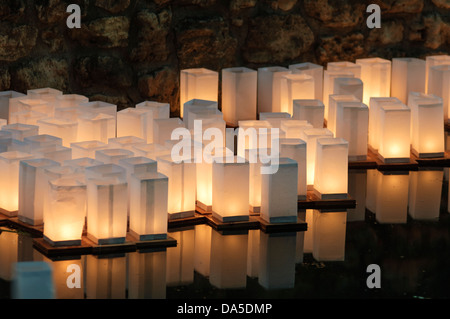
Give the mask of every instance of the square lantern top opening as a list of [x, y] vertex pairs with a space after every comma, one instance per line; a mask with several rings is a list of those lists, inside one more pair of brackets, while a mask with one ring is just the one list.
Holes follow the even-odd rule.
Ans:
[[137, 109], [142, 108], [150, 108], [148, 107], [155, 108], [165, 108], [170, 107], [169, 103], [160, 102], [154, 101], [144, 101], [135, 105]]
[[285, 78], [289, 83], [289, 81], [293, 82], [297, 82], [310, 81], [314, 79], [312, 76], [305, 73], [288, 73], [290, 74], [286, 74], [282, 77]]
[[38, 130], [39, 128], [39, 126], [38, 125], [34, 125], [21, 123], [12, 123], [14, 124], [9, 124], [2, 126], [1, 130], [8, 131], [21, 131]]
[[130, 157], [134, 155], [135, 154], [131, 151], [126, 149], [118, 148], [108, 148], [104, 149], [96, 150], [95, 155], [97, 160], [97, 157], [107, 157], [111, 158], [127, 156]]
[[118, 147], [124, 147], [128, 146], [132, 144], [146, 144], [146, 140], [142, 138], [134, 136], [124, 136], [120, 137], [110, 138], [108, 140], [108, 144], [120, 146]]
[[337, 84], [340, 85], [348, 87], [355, 87], [362, 86], [363, 84], [362, 80], [358, 78], [352, 77], [338, 77], [334, 79], [335, 85]]
[[342, 138], [320, 138], [317, 140], [317, 144], [322, 146], [322, 147], [341, 146], [348, 146], [348, 141]]
[[409, 93], [408, 102], [412, 103], [421, 107], [438, 107], [443, 105], [443, 99], [440, 97], [433, 94], [428, 94], [417, 92], [411, 92]]
[[289, 65], [289, 69], [292, 70], [297, 70], [302, 71], [314, 69], [323, 69], [323, 66], [309, 62], [302, 62], [304, 63], [300, 63]]
[[124, 158], [119, 160], [119, 165], [130, 166], [128, 165], [134, 166], [132, 165], [151, 164], [156, 164], [157, 162], [147, 157], [141, 156], [133, 156], [135, 157]]
[[58, 162], [47, 158], [34, 158], [30, 159], [22, 160], [21, 163], [23, 163], [25, 165], [36, 168], [44, 168], [52, 166], [58, 166], [62, 165]]
[[14, 98], [25, 97], [26, 95], [22, 93], [10, 90], [11, 91], [4, 91], [0, 92], [0, 98]]
[[47, 87], [46, 88], [42, 88], [34, 89], [27, 90], [27, 94], [30, 95], [61, 95], [64, 93], [61, 91], [53, 88]]
[[238, 121], [238, 124], [239, 128], [244, 128], [242, 129], [249, 128], [270, 128], [271, 126], [270, 122], [265, 120], [244, 120], [242, 121]]
[[136, 178], [142, 181], [147, 180], [168, 180], [168, 177], [165, 175], [161, 173], [157, 172], [138, 172], [140, 173], [135, 173], [131, 174], [132, 179], [133, 178]]
[[333, 136], [333, 132], [326, 128], [316, 128], [312, 127], [314, 128], [308, 128], [303, 131], [303, 133], [306, 137], [310, 137], [328, 135]]
[[237, 165], [248, 165], [249, 163], [247, 159], [243, 157], [232, 154], [234, 155], [232, 155], [227, 152], [226, 153], [218, 156], [213, 156], [212, 160], [214, 164], [220, 164], [225, 166], [232, 165], [236, 166]]
[[275, 164], [273, 163], [275, 162], [279, 167], [295, 166], [298, 167], [298, 163], [297, 161], [287, 157], [280, 157], [280, 158], [273, 160], [275, 161], [270, 163], [263, 163], [262, 166], [265, 167], [269, 167]]
[[47, 118], [38, 120], [37, 123], [40, 124], [44, 124], [49, 125], [55, 127], [62, 127], [64, 128], [76, 126], [78, 125], [77, 121], [72, 120], [63, 118], [55, 118], [51, 117], [53, 118]]
[[101, 148], [106, 148], [107, 146], [107, 144], [103, 142], [96, 140], [92, 140], [90, 141], [86, 141], [71, 143], [71, 147], [77, 147], [85, 150], [89, 150]]
[[20, 151], [10, 151], [6, 152], [1, 152], [0, 155], [0, 160], [3, 160], [7, 162], [12, 162], [26, 159], [30, 159], [34, 156], [32, 154]]
[[279, 139], [279, 143], [280, 145], [295, 146], [306, 146], [306, 142], [304, 140], [297, 138], [281, 138]]
[[258, 68], [258, 70], [266, 72], [278, 73], [279, 72], [292, 72], [288, 68], [280, 66], [270, 66], [268, 67], [264, 67]]
[[324, 106], [323, 102], [321, 100], [317, 99], [295, 99], [297, 100], [293, 100], [293, 104], [296, 105], [297, 105], [303, 108], [323, 108]]
[[114, 115], [106, 113], [98, 112], [79, 112], [78, 115], [79, 118], [83, 120], [95, 122], [113, 120], [115, 120], [115, 114], [117, 113], [114, 113]]
[[80, 158], [63, 161], [65, 162], [63, 164], [66, 166], [70, 166], [76, 168], [80, 168], [87, 167], [104, 164], [104, 163], [98, 160], [88, 157], [82, 157]]
[[27, 137], [24, 138], [24, 141], [30, 143], [32, 147], [40, 147], [52, 145], [62, 145], [62, 138], [47, 134], [38, 134], [40, 135], [35, 135]]
[[381, 66], [386, 65], [390, 65], [392, 61], [378, 57], [374, 57], [372, 58], [366, 58], [356, 59], [355, 62], [357, 64], [367, 64], [373, 66], [379, 65]]
[[83, 179], [81, 175], [77, 176], [78, 175], [73, 175], [71, 176], [63, 176], [56, 179], [49, 180], [49, 184], [54, 188], [77, 187], [86, 188], [86, 183]]
[[226, 68], [222, 69], [222, 72], [227, 72], [233, 74], [254, 74], [257, 72], [256, 70], [245, 67], [233, 67], [229, 68]]
[[80, 104], [89, 102], [89, 100], [86, 96], [75, 94], [62, 94], [64, 95], [59, 95], [55, 97], [56, 103], [57, 103], [57, 107], [70, 107], [77, 106]]
[[107, 164], [103, 164], [91, 166], [85, 168], [86, 179], [98, 179], [111, 177], [116, 178], [121, 181], [126, 181], [126, 169], [119, 165], [112, 163]]
[[191, 68], [189, 69], [184, 69], [180, 71], [183, 73], [188, 73], [191, 75], [196, 76], [200, 76], [211, 75], [215, 76], [219, 73], [218, 72], [205, 68]]

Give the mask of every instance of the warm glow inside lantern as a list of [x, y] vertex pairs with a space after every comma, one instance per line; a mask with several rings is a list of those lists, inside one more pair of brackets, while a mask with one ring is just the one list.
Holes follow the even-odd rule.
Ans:
[[261, 210], [260, 214], [261, 218], [270, 223], [276, 223], [297, 222], [298, 198], [297, 192], [298, 184], [298, 166], [297, 161], [289, 158], [282, 158], [277, 161], [278, 168], [277, 172], [270, 174], [263, 174], [261, 177]]
[[317, 196], [322, 199], [347, 198], [348, 194], [348, 142], [342, 138], [317, 138], [315, 165], [314, 184], [314, 190]]
[[333, 133], [326, 128], [309, 128], [302, 131], [300, 138], [301, 139], [306, 142], [307, 146], [307, 181], [308, 189], [312, 189], [314, 184], [314, 179], [316, 160], [316, 151], [317, 139], [323, 137], [333, 137]]
[[283, 121], [281, 124], [281, 130], [283, 134], [279, 134], [284, 136], [284, 138], [299, 138], [302, 136], [302, 132], [306, 129], [314, 127], [306, 120], [291, 120], [289, 121]]
[[284, 94], [286, 95], [287, 111], [292, 117], [293, 113], [293, 101], [300, 99], [314, 99], [314, 78], [310, 75], [302, 73], [295, 73], [291, 74], [287, 74], [282, 77], [282, 87], [285, 91]]
[[392, 65], [391, 88], [391, 96], [396, 97], [404, 104], [408, 104], [408, 96], [409, 92], [414, 92], [425, 93], [426, 68], [426, 64], [425, 60], [416, 58], [392, 58]]
[[[182, 106], [188, 101], [195, 99], [214, 101], [218, 102], [218, 96], [219, 76], [218, 72], [204, 68], [192, 68], [190, 69], [185, 69], [180, 71], [180, 106]], [[184, 112], [183, 108], [180, 108], [180, 117], [184, 119]]]
[[8, 152], [4, 152], [0, 153], [0, 176], [3, 176], [0, 180], [0, 204], [1, 212], [11, 217], [17, 215], [19, 200], [19, 164], [21, 160], [33, 158], [31, 154], [17, 151], [12, 151]]
[[162, 174], [155, 172], [139, 173], [131, 174], [129, 181], [130, 197], [130, 233], [140, 240], [167, 239], [167, 233], [168, 199], [168, 177]]
[[143, 139], [147, 142], [152, 139], [153, 128], [152, 121], [152, 112], [144, 108], [139, 108], [129, 107], [124, 109], [117, 112], [117, 137], [130, 136], [135, 136]]
[[442, 120], [444, 116], [442, 98], [434, 95], [412, 92], [409, 93], [408, 105], [411, 110], [411, 149], [412, 153], [419, 157], [443, 157], [445, 152], [444, 129], [444, 124]]
[[355, 78], [339, 77], [334, 79], [333, 94], [342, 95], [354, 95], [358, 100], [363, 101], [363, 83], [359, 78]]
[[298, 171], [297, 180], [297, 194], [298, 200], [306, 200], [307, 194], [307, 157], [306, 142], [300, 139], [296, 138], [284, 138], [279, 140], [280, 157], [289, 158], [296, 161], [298, 166], [297, 173]]
[[78, 106], [82, 113], [106, 114], [112, 116], [114, 119], [114, 124], [116, 121], [117, 109], [117, 105], [101, 101], [92, 101], [84, 103], [83, 103]]
[[396, 105], [383, 105], [380, 107], [379, 118], [379, 132], [378, 132], [380, 144], [379, 143], [378, 155], [383, 162], [389, 163], [410, 162], [410, 142], [411, 138], [410, 134], [411, 126], [411, 110], [405, 104], [398, 104]]
[[391, 61], [389, 60], [376, 57], [372, 58], [366, 58], [356, 59], [355, 63], [361, 66], [361, 79], [364, 84], [363, 101], [366, 105], [369, 105], [369, 101], [371, 97], [388, 97], [392, 95], [390, 95], [391, 83]]
[[322, 100], [323, 96], [322, 89], [323, 91], [323, 66], [316, 64], [308, 62], [299, 63], [290, 65], [289, 64], [289, 68], [292, 73], [301, 73], [312, 76], [314, 80], [314, 99]]
[[60, 163], [57, 162], [50, 159], [40, 158], [31, 158], [33, 159], [21, 160], [19, 164], [19, 194], [18, 217], [20, 221], [32, 225], [43, 225], [43, 208], [44, 193], [47, 189], [38, 188], [38, 182], [43, 179], [44, 169], [53, 166], [60, 166]]
[[368, 106], [360, 102], [338, 102], [336, 115], [335, 136], [342, 138], [348, 141], [348, 151], [349, 161], [362, 161], [367, 159], [368, 144], [368, 134], [369, 112]]
[[288, 112], [288, 105], [285, 92], [282, 91], [283, 76], [292, 73], [289, 69], [279, 66], [273, 66], [269, 67], [258, 68], [257, 104], [258, 113], [265, 112]]
[[79, 122], [65, 119], [51, 118], [43, 119], [37, 121], [37, 125], [39, 126], [39, 134], [45, 134], [60, 137], [62, 140], [62, 145], [70, 148], [70, 144], [77, 141], [78, 127], [78, 123]]
[[222, 110], [224, 119], [228, 125], [237, 126], [239, 121], [244, 120], [256, 120], [257, 110], [257, 71], [255, 70], [244, 67], [235, 67], [231, 68], [226, 68], [222, 69]]
[[157, 158], [158, 171], [169, 178], [168, 191], [168, 219], [176, 219], [190, 217], [194, 216], [196, 199], [196, 169], [192, 159], [186, 159], [179, 161], [174, 160], [171, 155], [165, 155]]
[[74, 177], [66, 176], [49, 181], [49, 190], [47, 208], [44, 217], [44, 239], [52, 245], [57, 246], [81, 245], [81, 239], [86, 217], [86, 185], [84, 181]]
[[297, 120], [302, 120], [306, 121], [312, 125], [312, 127], [321, 128], [324, 126], [324, 105], [322, 101], [317, 99], [299, 99], [293, 101], [293, 112], [292, 119]]
[[127, 232], [127, 182], [114, 178], [103, 177], [99, 179], [87, 179], [87, 237], [95, 243], [99, 245], [106, 244], [115, 244], [124, 243]]
[[227, 156], [229, 157], [216, 158], [213, 164], [212, 187], [212, 216], [223, 222], [246, 221], [249, 219], [249, 162], [243, 158], [236, 156]]
[[192, 128], [192, 122], [189, 118], [190, 113], [203, 113], [203, 115], [211, 115], [220, 114], [222, 118], [222, 113], [218, 110], [218, 102], [216, 101], [196, 99], [192, 99], [184, 103], [183, 108], [183, 122], [187, 128]]
[[450, 64], [450, 55], [442, 54], [440, 55], [432, 55], [426, 56], [425, 61], [426, 65], [425, 74], [425, 92], [423, 93], [429, 93], [428, 89], [428, 85], [430, 74], [430, 68], [439, 65], [446, 65]]
[[259, 113], [259, 120], [261, 121], [265, 121], [269, 123], [271, 128], [276, 128], [280, 130], [281, 129], [281, 125], [283, 122], [291, 120], [291, 116], [290, 113], [286, 112], [263, 112]]
[[164, 145], [163, 145], [151, 143], [149, 144], [143, 144], [133, 145], [132, 150], [134, 152], [135, 156], [143, 156], [149, 158], [155, 161], [157, 157], [171, 154], [171, 149]]
[[270, 122], [266, 121], [258, 120], [253, 121], [239, 121], [238, 138], [238, 146], [237, 155], [245, 159], [245, 150], [250, 149], [262, 148], [264, 144], [266, 148], [270, 147], [272, 138], [270, 130], [271, 130], [271, 126]]

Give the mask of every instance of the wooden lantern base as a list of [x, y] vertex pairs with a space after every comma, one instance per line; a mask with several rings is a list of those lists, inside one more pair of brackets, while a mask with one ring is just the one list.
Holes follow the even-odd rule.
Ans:
[[260, 217], [257, 217], [260, 224], [260, 228], [263, 232], [268, 233], [294, 232], [302, 231], [306, 231], [307, 229], [307, 223], [303, 220], [297, 217], [291, 221], [289, 222], [280, 222], [272, 223], [267, 221]]
[[60, 241], [54, 241], [44, 235], [43, 237], [44, 241], [45, 241], [54, 247], [59, 247], [76, 246], [80, 246], [81, 244], [81, 238], [79, 239], [70, 240]]

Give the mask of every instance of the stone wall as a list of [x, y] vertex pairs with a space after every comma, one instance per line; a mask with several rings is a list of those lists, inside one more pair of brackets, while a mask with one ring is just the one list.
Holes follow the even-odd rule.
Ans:
[[[228, 1], [212, 0], [10, 0], [0, 2], [0, 90], [13, 90], [24, 92], [28, 89], [43, 87], [53, 87], [68, 93], [84, 94], [91, 99], [116, 103], [120, 109], [147, 100], [170, 102], [173, 116], [179, 116], [179, 70], [192, 67], [204, 67], [219, 71], [224, 67], [245, 66], [253, 68], [272, 65], [284, 65], [308, 61], [324, 65], [329, 61], [353, 61], [357, 58], [375, 56], [386, 58], [406, 56], [423, 57], [430, 54], [449, 53], [450, 41], [450, 2], [446, 0], [374, 0], [368, 1], [332, 0], [234, 0]], [[382, 28], [370, 30], [366, 25], [366, 8], [371, 2], [381, 6]], [[82, 28], [68, 29], [66, 7], [72, 3], [80, 5], [82, 12]]]

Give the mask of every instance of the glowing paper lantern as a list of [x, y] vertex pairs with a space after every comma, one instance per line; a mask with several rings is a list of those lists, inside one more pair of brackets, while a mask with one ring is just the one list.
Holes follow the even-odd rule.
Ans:
[[311, 189], [314, 184], [314, 179], [316, 160], [316, 151], [317, 139], [323, 137], [333, 137], [333, 133], [326, 128], [310, 128], [302, 131], [300, 138], [307, 143], [307, 181], [308, 189]]
[[60, 246], [81, 245], [81, 240], [86, 214], [86, 186], [85, 182], [73, 177], [63, 177], [58, 179], [49, 181], [49, 185], [48, 208], [44, 215], [44, 240], [55, 246]]
[[203, 68], [193, 68], [181, 70], [180, 75], [180, 117], [184, 119], [184, 112], [183, 107], [186, 102], [195, 99], [214, 101], [218, 102], [218, 88], [219, 84], [218, 77], [219, 76], [218, 72]]
[[329, 116], [329, 101], [330, 95], [334, 94], [334, 79], [339, 78], [350, 78], [354, 77], [353, 73], [348, 71], [334, 71], [324, 70], [323, 91], [323, 96], [321, 100], [323, 101], [324, 107], [324, 114], [325, 120], [327, 120], [328, 122]]
[[211, 240], [211, 261], [209, 281], [212, 286], [222, 289], [234, 289], [245, 288], [247, 283], [246, 269], [247, 265], [248, 233], [246, 232], [235, 234], [221, 234], [215, 230], [213, 230]]
[[225, 122], [223, 119], [223, 114], [217, 109], [210, 109], [198, 108], [194, 107], [196, 108], [189, 108], [189, 111], [185, 112], [185, 122], [186, 126], [189, 130], [193, 130], [196, 122], [197, 121], [201, 120], [202, 122], [211, 121], [224, 122], [223, 126], [225, 127]]
[[0, 153], [0, 173], [2, 177], [0, 181], [0, 208], [2, 209], [2, 213], [12, 217], [17, 215], [19, 200], [19, 164], [21, 160], [32, 158], [32, 154], [15, 151], [11, 151], [9, 152], [4, 152]]
[[131, 151], [132, 151], [134, 145], [142, 145], [146, 144], [146, 140], [145, 139], [134, 136], [124, 136], [120, 137], [112, 138], [108, 139], [108, 147], [111, 148], [116, 148], [125, 149]]
[[70, 148], [70, 144], [77, 141], [78, 127], [78, 122], [64, 119], [50, 118], [45, 119], [37, 120], [37, 124], [39, 127], [39, 134], [45, 134], [60, 137], [62, 140], [62, 145]]
[[87, 179], [87, 237], [95, 243], [99, 245], [124, 243], [127, 231], [127, 183], [121, 181], [116, 178], [110, 178], [104, 177], [100, 179]]
[[293, 112], [292, 119], [297, 120], [303, 120], [308, 122], [314, 127], [318, 128], [322, 128], [324, 124], [324, 105], [322, 101], [317, 99], [298, 99], [293, 101]]
[[38, 120], [44, 119], [49, 117], [48, 114], [31, 110], [27, 110], [18, 112], [12, 113], [10, 113], [9, 124], [19, 123], [33, 125], [37, 125]]
[[273, 174], [263, 174], [261, 178], [261, 210], [260, 214], [261, 218], [270, 223], [289, 222], [297, 222], [298, 198], [297, 192], [298, 184], [298, 165], [295, 160], [288, 158], [280, 158], [277, 164], [278, 168], [277, 172]]
[[107, 143], [109, 138], [113, 138], [116, 137], [116, 115], [112, 115], [104, 113], [87, 112], [81, 113], [78, 117], [78, 136], [77, 140], [81, 142], [86, 141], [97, 140], [104, 143]]
[[385, 59], [374, 57], [376, 58], [368, 58], [356, 59], [355, 62], [356, 64], [361, 65], [361, 79], [364, 84], [363, 101], [366, 105], [369, 105], [369, 101], [371, 97], [387, 97], [391, 96], [390, 94], [391, 82], [391, 61]]
[[408, 206], [408, 214], [415, 220], [439, 220], [441, 199], [443, 185], [444, 173], [442, 169], [437, 169], [435, 170], [427, 170], [411, 171], [409, 175], [409, 186], [408, 193], [409, 197]]
[[378, 151], [379, 156], [383, 162], [389, 163], [390, 162], [410, 162], [410, 142], [411, 138], [410, 134], [411, 126], [411, 109], [402, 103], [397, 105], [383, 105], [380, 107], [379, 120], [379, 125], [380, 129], [379, 131], [380, 143]]
[[31, 97], [33, 99], [42, 99], [46, 101], [53, 106], [51, 107], [54, 108], [55, 104], [56, 97], [59, 96], [63, 95], [62, 91], [53, 88], [47, 87], [46, 88], [42, 88], [34, 89], [27, 90], [27, 95]]
[[348, 198], [348, 142], [341, 138], [317, 138], [315, 165], [314, 184], [314, 189], [320, 199]]
[[411, 122], [411, 149], [412, 153], [419, 157], [443, 157], [445, 152], [444, 131], [444, 124], [442, 120], [444, 115], [442, 98], [432, 95], [412, 92], [409, 94], [408, 105], [411, 110], [412, 115]]
[[134, 156], [133, 152], [125, 149], [119, 148], [108, 148], [104, 149], [96, 150], [95, 155], [95, 159], [104, 163], [107, 164], [113, 163], [114, 164], [118, 164], [120, 159], [128, 158]]
[[82, 157], [78, 158], [64, 161], [63, 166], [71, 167], [73, 169], [74, 173], [84, 173], [87, 166], [88, 167], [104, 164], [104, 163], [89, 157]]
[[78, 108], [84, 113], [105, 114], [112, 116], [114, 119], [114, 123], [116, 123], [117, 107], [117, 105], [101, 101], [92, 101], [90, 102], [83, 103], [78, 106]]
[[271, 126], [270, 122], [266, 121], [258, 120], [253, 121], [239, 121], [238, 138], [238, 146], [237, 155], [241, 157], [245, 157], [245, 150], [250, 149], [254, 149], [262, 147], [265, 148], [269, 148], [271, 144]]
[[222, 69], [222, 110], [224, 119], [228, 125], [238, 126], [238, 121], [245, 120], [256, 120], [257, 110], [257, 71], [255, 70], [244, 67], [235, 67], [233, 68], [226, 68]]
[[73, 143], [71, 143], [72, 153], [72, 158], [75, 159], [88, 157], [89, 158], [95, 158], [95, 152], [98, 150], [107, 148], [107, 144], [103, 142], [94, 140], [89, 140], [91, 141], [85, 141]]
[[288, 108], [286, 112], [293, 116], [293, 101], [299, 99], [314, 99], [314, 79], [312, 76], [302, 73], [294, 73], [292, 74], [288, 74], [283, 76], [283, 80], [282, 84], [285, 88], [285, 92], [287, 101], [286, 101]]
[[134, 236], [140, 240], [167, 239], [167, 233], [168, 199], [168, 177], [162, 174], [154, 172], [131, 174], [129, 181], [130, 227], [129, 232]]
[[328, 116], [327, 125], [326, 127], [335, 134], [336, 128], [336, 122], [337, 104], [341, 102], [360, 102], [362, 101], [355, 96], [351, 94], [350, 95], [346, 94], [343, 95], [339, 94], [333, 94], [329, 96], [329, 101]]
[[168, 218], [171, 219], [190, 217], [194, 216], [196, 199], [196, 173], [195, 164], [192, 160], [178, 161], [174, 161], [170, 155], [157, 158], [158, 171], [169, 178], [168, 191]]
[[339, 77], [334, 79], [334, 80], [333, 94], [344, 95], [354, 95], [358, 100], [362, 101], [363, 99], [363, 82], [358, 78], [345, 78], [347, 77], [341, 78]]
[[294, 138], [279, 139], [280, 149], [280, 157], [289, 158], [296, 161], [298, 166], [297, 185], [297, 194], [298, 200], [306, 200], [307, 192], [307, 157], [306, 142], [300, 139]]
[[432, 93], [428, 91], [428, 85], [430, 74], [430, 68], [437, 65], [442, 65], [446, 64], [446, 65], [450, 64], [450, 55], [447, 55], [444, 54], [440, 55], [434, 55], [426, 56], [425, 61], [426, 65], [425, 74], [425, 92], [422, 93]]
[[347, 212], [345, 211], [322, 212], [314, 209], [313, 216], [313, 243], [312, 254], [314, 259], [318, 261], [341, 261], [345, 260], [345, 242], [346, 234]]
[[433, 94], [442, 98], [443, 102], [444, 114], [444, 121], [449, 122], [450, 93], [450, 61], [449, 64], [443, 65], [437, 65], [429, 68], [428, 85], [428, 94]]
[[136, 109], [144, 109], [148, 111], [151, 111], [151, 116], [152, 120], [156, 119], [160, 119], [169, 118], [170, 116], [170, 105], [169, 103], [165, 103], [153, 101], [146, 101], [136, 104]]
[[426, 69], [426, 63], [424, 59], [410, 58], [393, 58], [392, 61], [391, 96], [396, 97], [404, 104], [408, 104], [408, 96], [410, 92], [414, 92], [425, 93]]
[[16, 140], [23, 141], [25, 137], [33, 136], [39, 134], [39, 126], [35, 125], [29, 125], [20, 123], [16, 123], [14, 124], [10, 124], [2, 126], [1, 130], [11, 132], [11, 137]]
[[99, 179], [106, 178], [115, 179], [121, 183], [126, 183], [127, 181], [126, 169], [123, 167], [116, 164], [101, 164], [92, 166], [85, 168], [85, 173], [86, 179]]
[[33, 225], [39, 225], [43, 224], [43, 208], [44, 192], [47, 190], [37, 187], [38, 183], [43, 177], [44, 169], [53, 166], [58, 166], [61, 164], [50, 159], [40, 158], [21, 160], [19, 166], [19, 197], [18, 216], [19, 220], [25, 223]]
[[289, 65], [289, 69], [294, 73], [301, 73], [312, 76], [314, 80], [314, 99], [322, 100], [323, 96], [323, 66], [316, 64], [308, 62], [303, 62], [305, 63], [301, 63]]
[[249, 163], [244, 158], [234, 157], [226, 157], [218, 159], [213, 163], [212, 208], [212, 213], [214, 217], [223, 222], [244, 221], [249, 220]]
[[367, 160], [368, 140], [369, 111], [368, 106], [360, 102], [338, 102], [336, 116], [335, 136], [345, 139], [348, 143], [348, 153], [349, 161], [358, 161]]
[[186, 101], [183, 105], [183, 121], [185, 125], [187, 128], [191, 128], [192, 124], [190, 120], [189, 121], [189, 116], [191, 112], [204, 112], [204, 114], [210, 114], [212, 115], [217, 114], [218, 110], [218, 105], [217, 101], [212, 100], [192, 99], [193, 100]]
[[283, 121], [281, 124], [281, 130], [284, 134], [284, 138], [299, 138], [302, 136], [302, 132], [306, 129], [314, 127], [306, 120], [291, 120], [289, 121]]
[[0, 92], [0, 118], [3, 119], [9, 120], [10, 108], [10, 103], [11, 105], [10, 99], [21, 97], [27, 96], [26, 95], [22, 93], [14, 91], [4, 91]]
[[152, 112], [144, 108], [139, 108], [129, 107], [124, 109], [117, 112], [117, 137], [130, 136], [135, 136], [143, 139], [147, 142], [152, 141], [153, 128], [152, 121], [153, 123]]
[[81, 104], [90, 102], [89, 101], [89, 100], [86, 96], [75, 94], [65, 94], [61, 95], [57, 95], [55, 98], [55, 111], [59, 108], [70, 108], [77, 107]]
[[291, 71], [285, 67], [275, 66], [267, 67], [258, 68], [258, 72], [257, 103], [258, 113], [265, 112], [288, 112], [288, 105], [285, 92], [282, 89], [282, 84], [283, 76], [291, 73]]
[[409, 178], [409, 172], [399, 173], [393, 173], [376, 171], [377, 173], [376, 207], [375, 218], [380, 223], [406, 223], [407, 219], [408, 198]]
[[48, 146], [44, 146], [40, 148], [32, 149], [30, 152], [36, 157], [51, 159], [58, 162], [62, 164], [64, 161], [72, 159], [72, 149], [68, 147], [66, 147], [59, 145], [50, 145]]
[[379, 116], [380, 110], [382, 105], [398, 105], [403, 103], [397, 98], [393, 97], [376, 97], [370, 99], [369, 112], [369, 129], [368, 146], [374, 153], [378, 152], [380, 141], [379, 133], [381, 129], [380, 126]]
[[260, 113], [259, 114], [259, 120], [269, 122], [271, 127], [280, 129], [281, 128], [281, 124], [287, 120], [291, 120], [291, 116], [290, 113], [286, 112], [262, 112]]
[[170, 140], [171, 138], [172, 131], [177, 128], [184, 128], [185, 126], [183, 122], [180, 118], [170, 118], [168, 119], [157, 119], [153, 121], [154, 126], [153, 129], [153, 141], [157, 144], [164, 145], [166, 140]]

